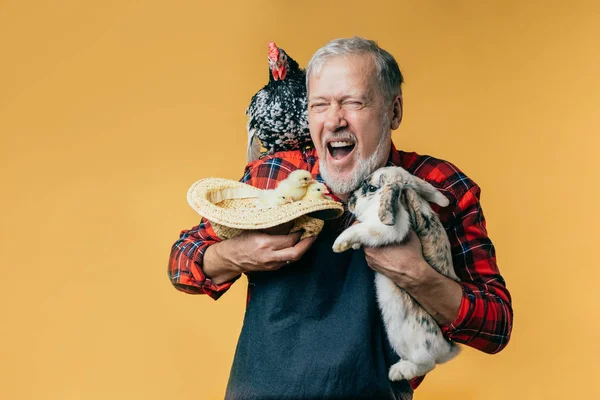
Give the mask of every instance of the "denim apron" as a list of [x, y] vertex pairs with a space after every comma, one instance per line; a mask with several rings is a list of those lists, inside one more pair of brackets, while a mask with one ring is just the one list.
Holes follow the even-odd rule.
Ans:
[[343, 228], [342, 222], [350, 219], [346, 213], [341, 218], [327, 222], [311, 248], [300, 261], [283, 267], [276, 271], [248, 273], [250, 295], [226, 391], [226, 400], [284, 399], [412, 399], [412, 389], [407, 381], [389, 382], [387, 369], [399, 359], [389, 345], [376, 301], [373, 272], [366, 263], [363, 250], [349, 251], [339, 254], [332, 252], [333, 242]]

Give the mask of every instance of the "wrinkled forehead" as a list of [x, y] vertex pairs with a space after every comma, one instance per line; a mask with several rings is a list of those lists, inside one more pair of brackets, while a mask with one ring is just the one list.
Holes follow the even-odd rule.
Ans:
[[374, 96], [379, 90], [376, 67], [371, 55], [351, 54], [349, 55], [342, 55], [330, 56], [313, 67], [308, 78], [308, 85], [309, 95], [319, 96], [339, 92], [345, 92], [342, 94], [360, 94]]

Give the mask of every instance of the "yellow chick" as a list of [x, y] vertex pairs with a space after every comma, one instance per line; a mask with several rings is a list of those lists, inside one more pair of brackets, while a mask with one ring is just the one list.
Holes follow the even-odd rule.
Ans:
[[257, 208], [263, 208], [274, 207], [288, 203], [293, 201], [290, 196], [285, 195], [280, 193], [277, 189], [270, 189], [268, 190], [263, 190], [259, 195], [255, 203]]
[[324, 184], [317, 181], [314, 181], [308, 185], [306, 193], [302, 199], [303, 200], [318, 200], [325, 199], [325, 194], [328, 193], [328, 189]]
[[306, 192], [307, 188], [310, 183], [314, 181], [310, 172], [305, 170], [300, 169], [294, 171], [284, 180], [279, 183], [276, 189], [282, 195], [291, 197], [293, 201], [297, 201], [301, 200], [304, 196]]

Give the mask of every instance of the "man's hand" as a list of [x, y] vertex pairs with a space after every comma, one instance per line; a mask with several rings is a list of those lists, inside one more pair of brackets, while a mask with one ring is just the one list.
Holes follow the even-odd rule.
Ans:
[[462, 287], [456, 282], [434, 270], [423, 258], [421, 243], [417, 235], [411, 230], [409, 235], [404, 242], [377, 248], [364, 248], [365, 256], [368, 265], [374, 270], [388, 277], [400, 287], [404, 289], [441, 325], [449, 324], [456, 319], [462, 300]]
[[[276, 270], [289, 263], [297, 261], [306, 253], [317, 237], [312, 237], [299, 241], [302, 232], [287, 234], [271, 234], [249, 231], [238, 236], [215, 244], [209, 247], [204, 255], [203, 272], [217, 285], [228, 281], [244, 272], [251, 271], [267, 271]], [[271, 229], [270, 233], [278, 230]]]
[[431, 268], [423, 258], [421, 243], [417, 235], [411, 230], [405, 241], [399, 244], [392, 244], [384, 247], [374, 248], [364, 248], [367, 264], [374, 270], [381, 273], [389, 278], [401, 287], [408, 290], [412, 287], [419, 285], [421, 280], [427, 271]]

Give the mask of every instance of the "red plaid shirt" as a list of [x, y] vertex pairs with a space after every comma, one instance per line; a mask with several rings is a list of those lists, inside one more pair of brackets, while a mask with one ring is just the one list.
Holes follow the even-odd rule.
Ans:
[[[441, 191], [450, 201], [450, 205], [442, 209], [433, 203], [432, 208], [438, 213], [447, 232], [452, 247], [453, 265], [463, 290], [462, 300], [457, 318], [451, 324], [440, 326], [448, 338], [490, 354], [497, 353], [505, 347], [510, 338], [513, 314], [510, 294], [496, 264], [495, 249], [487, 235], [486, 224], [479, 200], [480, 188], [456, 167], [448, 162], [412, 152], [397, 151], [393, 145], [387, 165], [401, 166], [411, 173], [429, 182]], [[199, 224], [188, 230], [181, 231], [179, 238], [172, 247], [168, 269], [168, 274], [172, 283], [178, 290], [191, 294], [206, 294], [217, 300], [239, 277], [220, 285], [215, 284], [205, 276], [202, 270], [203, 255], [207, 248], [220, 240], [215, 234], [209, 222], [202, 218]], [[317, 153], [313, 148], [305, 151], [295, 151], [281, 152], [255, 161], [247, 165], [241, 181], [261, 189], [274, 188], [277, 182], [284, 179], [295, 169], [307, 169], [320, 180]], [[422, 377], [412, 382], [414, 388], [421, 382]]]

